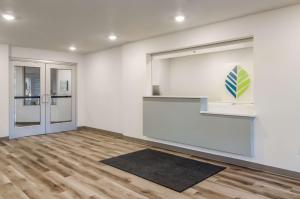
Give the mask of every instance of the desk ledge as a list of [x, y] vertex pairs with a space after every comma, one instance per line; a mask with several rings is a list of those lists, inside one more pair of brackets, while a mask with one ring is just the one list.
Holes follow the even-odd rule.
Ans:
[[200, 111], [201, 114], [213, 115], [217, 115], [230, 116], [243, 117], [256, 118], [256, 114], [239, 113], [234, 113], [222, 112], [218, 112], [204, 111]]

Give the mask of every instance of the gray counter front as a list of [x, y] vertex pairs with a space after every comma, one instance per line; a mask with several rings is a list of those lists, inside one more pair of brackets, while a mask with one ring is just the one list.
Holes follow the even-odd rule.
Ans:
[[201, 98], [160, 97], [144, 97], [143, 102], [143, 134], [148, 137], [168, 141], [194, 146], [242, 155], [249, 156], [253, 156], [253, 134], [254, 118], [248, 117], [200, 114], [200, 102]]

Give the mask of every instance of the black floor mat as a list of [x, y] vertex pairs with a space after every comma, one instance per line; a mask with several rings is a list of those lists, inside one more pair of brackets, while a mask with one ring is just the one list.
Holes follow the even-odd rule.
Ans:
[[100, 161], [100, 162], [130, 173], [148, 180], [176, 191], [181, 192], [192, 186], [225, 169], [226, 168], [198, 161], [154, 150], [150, 149], [146, 149], [139, 151], [135, 152], [104, 160]]

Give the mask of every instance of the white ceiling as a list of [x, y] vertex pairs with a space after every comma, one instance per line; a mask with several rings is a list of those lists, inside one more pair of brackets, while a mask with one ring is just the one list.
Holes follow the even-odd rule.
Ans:
[[[0, 0], [0, 13], [11, 12], [16, 15], [17, 20], [11, 23], [5, 21], [0, 18], [0, 43], [7, 43], [18, 46], [55, 50], [66, 51], [71, 44], [76, 44], [79, 53], [86, 53], [107, 48], [124, 43], [173, 32], [193, 27], [228, 19], [299, 3], [300, 0]], [[183, 24], [177, 24], [173, 21], [173, 17], [179, 13], [183, 13], [186, 17], [186, 22]], [[108, 34], [113, 32], [119, 36], [118, 41], [112, 42], [107, 40]]]

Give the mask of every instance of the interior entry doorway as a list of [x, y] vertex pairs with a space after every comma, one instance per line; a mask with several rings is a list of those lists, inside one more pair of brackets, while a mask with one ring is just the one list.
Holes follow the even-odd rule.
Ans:
[[9, 138], [17, 138], [27, 136], [66, 131], [76, 129], [76, 66], [72, 65], [51, 63], [20, 61], [12, 61], [10, 68], [10, 134]]

